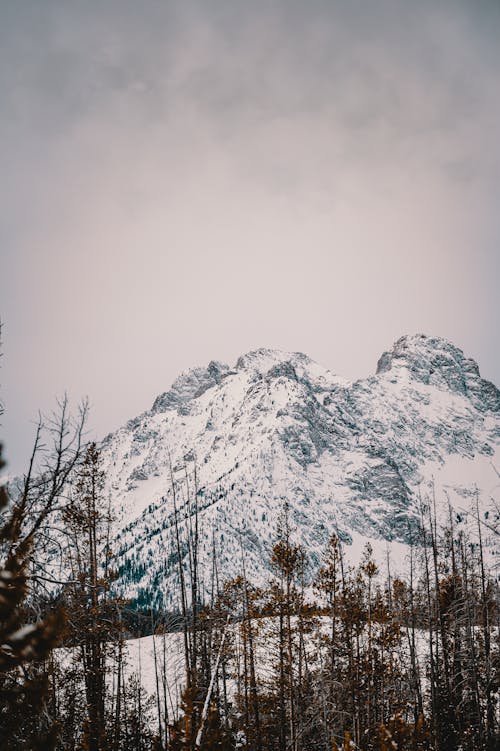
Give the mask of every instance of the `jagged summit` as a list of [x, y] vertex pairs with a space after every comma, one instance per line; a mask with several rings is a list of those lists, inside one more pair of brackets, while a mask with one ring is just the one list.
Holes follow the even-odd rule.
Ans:
[[215, 361], [211, 361], [207, 367], [196, 367], [187, 370], [178, 377], [173, 383], [170, 389], [157, 397], [152, 407], [152, 412], [163, 412], [169, 409], [178, 409], [187, 404], [191, 400], [201, 396], [207, 389], [220, 383], [222, 379], [229, 371], [229, 367], [222, 363]]
[[392, 369], [403, 367], [407, 368], [414, 376], [423, 382], [429, 383], [433, 374], [448, 376], [447, 384], [455, 385], [455, 377], [469, 374], [475, 377], [479, 377], [479, 369], [474, 360], [465, 357], [463, 351], [450, 342], [442, 338], [428, 336], [424, 334], [405, 335], [396, 341], [391, 350], [383, 353], [378, 362], [377, 373], [382, 373]]
[[466, 357], [461, 349], [445, 339], [418, 334], [412, 336], [406, 335], [398, 339], [391, 350], [382, 354], [377, 365], [377, 375], [389, 372], [395, 373], [404, 368], [412, 378], [424, 384], [436, 386], [437, 388], [467, 395], [496, 411], [500, 410], [500, 393], [494, 385], [480, 377], [479, 367], [474, 359]]
[[173, 564], [165, 562], [173, 545], [171, 465], [182, 519], [190, 516], [196, 477], [198, 511], [204, 534], [200, 559], [208, 571], [214, 542], [220, 554], [221, 577], [236, 574], [243, 541], [249, 575], [258, 580], [264, 574], [278, 514], [285, 500], [288, 504], [296, 537], [306, 546], [311, 566], [315, 566], [333, 529], [356, 550], [367, 538], [377, 545], [406, 544], [419, 516], [419, 494], [430, 492], [429, 484], [434, 477], [438, 496], [447, 515], [447, 497], [455, 508], [467, 507], [478, 488], [490, 499], [498, 482], [494, 469], [498, 462], [500, 427], [498, 390], [480, 377], [478, 366], [454, 345], [438, 337], [404, 336], [379, 361], [376, 374], [352, 383], [339, 377], [301, 353], [260, 348], [241, 356], [233, 367], [217, 362], [185, 371], [154, 403], [152, 408], [107, 438], [102, 448], [109, 486], [120, 522], [118, 533], [122, 592], [133, 597], [157, 584], [163, 592], [174, 574]]
[[313, 361], [307, 356], [300, 352], [288, 352], [277, 349], [259, 348], [240, 356], [237, 361], [236, 365], [236, 369], [251, 370], [261, 374], [266, 374], [272, 367], [286, 362], [294, 364], [302, 367], [310, 365]]
[[[170, 410], [186, 409], [189, 402], [200, 397], [209, 389], [220, 384], [225, 377], [240, 372], [244, 372], [257, 379], [261, 377], [271, 378], [286, 374], [295, 378], [304, 377], [309, 373], [313, 373], [319, 378], [323, 377], [330, 381], [335, 376], [301, 352], [289, 352], [267, 348], [258, 348], [240, 356], [233, 369], [227, 364], [212, 360], [207, 367], [199, 366], [184, 371], [173, 383], [169, 390], [159, 395], [155, 400], [152, 407], [152, 413], [164, 412]], [[335, 378], [338, 383], [347, 384], [346, 380]]]
[[[492, 384], [481, 378], [478, 365], [472, 358], [467, 358], [462, 350], [444, 338], [416, 334], [403, 336], [397, 340], [391, 349], [383, 353], [377, 363], [376, 375], [389, 373], [394, 376], [403, 369], [412, 378], [424, 384], [431, 385], [486, 400], [492, 409], [500, 409], [499, 392]], [[330, 381], [334, 379], [337, 385], [347, 385], [348, 381], [342, 379], [323, 368], [302, 352], [290, 352], [267, 348], [260, 348], [241, 355], [233, 368], [219, 361], [211, 361], [206, 367], [200, 366], [188, 369], [175, 380], [169, 390], [159, 395], [151, 408], [154, 413], [186, 408], [187, 403], [201, 396], [210, 388], [220, 385], [223, 379], [240, 371], [246, 371], [256, 377], [275, 377], [286, 374], [289, 378], [307, 378], [312, 371], [316, 377]]]

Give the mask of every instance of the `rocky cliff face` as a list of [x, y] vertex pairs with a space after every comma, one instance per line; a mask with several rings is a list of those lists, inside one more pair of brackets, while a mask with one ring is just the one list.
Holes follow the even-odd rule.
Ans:
[[200, 561], [208, 583], [214, 549], [218, 557], [219, 577], [228, 577], [240, 572], [243, 551], [248, 576], [258, 580], [265, 574], [278, 514], [286, 500], [296, 537], [305, 545], [311, 567], [316, 566], [331, 532], [335, 529], [355, 556], [368, 538], [382, 554], [389, 543], [398, 566], [418, 522], [420, 497], [425, 499], [434, 482], [439, 512], [448, 515], [448, 499], [460, 518], [465, 520], [477, 491], [485, 514], [496, 491], [500, 429], [500, 392], [481, 378], [477, 364], [446, 340], [419, 335], [403, 337], [379, 359], [376, 375], [349, 384], [303, 355], [262, 349], [241, 356], [233, 368], [217, 362], [183, 373], [167, 392], [157, 397], [151, 409], [105, 439], [102, 450], [109, 484], [119, 520], [117, 542], [121, 590], [144, 601], [177, 601], [173, 516], [173, 485], [184, 529], [198, 508], [201, 542]]

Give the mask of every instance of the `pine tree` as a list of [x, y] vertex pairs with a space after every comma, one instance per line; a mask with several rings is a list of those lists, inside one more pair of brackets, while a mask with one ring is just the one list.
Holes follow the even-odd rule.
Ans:
[[108, 506], [103, 496], [104, 479], [99, 452], [95, 444], [90, 443], [77, 469], [71, 496], [64, 509], [63, 515], [68, 541], [66, 552], [72, 578], [64, 586], [63, 595], [68, 614], [68, 639], [73, 648], [74, 668], [79, 670], [84, 687], [85, 718], [81, 730], [83, 747], [91, 751], [102, 751], [113, 745], [112, 739], [121, 720], [115, 710], [114, 717], [108, 719], [107, 714], [110, 701], [106, 678], [113, 652], [117, 655], [118, 665], [117, 698], [121, 697], [120, 643], [122, 638], [123, 626], [120, 615], [120, 601], [110, 597], [109, 592], [113, 575], [111, 568], [111, 552], [109, 546], [109, 530], [111, 522]]
[[320, 643], [326, 643], [327, 649], [327, 657], [319, 677], [323, 685], [321, 698], [325, 743], [343, 731], [343, 708], [339, 688], [342, 682], [342, 662], [343, 650], [341, 649], [342, 637], [340, 630], [343, 562], [341, 545], [338, 536], [334, 533], [330, 538], [323, 562], [318, 572], [315, 583], [315, 588], [326, 608], [326, 613], [330, 621], [329, 635], [325, 636], [321, 634]]

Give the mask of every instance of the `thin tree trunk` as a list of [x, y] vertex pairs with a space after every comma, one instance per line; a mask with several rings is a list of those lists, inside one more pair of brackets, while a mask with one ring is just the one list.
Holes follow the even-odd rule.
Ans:
[[228, 615], [226, 622], [226, 624], [223, 631], [215, 665], [213, 669], [211, 678], [200, 719], [200, 726], [196, 736], [195, 745], [196, 748], [201, 748], [201, 744], [203, 735], [204, 728], [208, 714], [210, 702], [221, 658], [226, 637], [230, 619]]

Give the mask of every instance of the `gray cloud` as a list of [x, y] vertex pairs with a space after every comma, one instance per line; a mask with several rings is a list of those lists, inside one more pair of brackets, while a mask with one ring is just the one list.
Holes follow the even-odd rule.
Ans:
[[214, 358], [232, 360], [249, 348], [266, 345], [304, 351], [339, 373], [355, 378], [373, 370], [379, 353], [403, 332], [423, 331], [449, 337], [478, 359], [485, 375], [499, 381], [497, 288], [499, 223], [496, 203], [500, 181], [499, 6], [493, 2], [293, 2], [87, 2], [25, 1], [21, 3], [0, 2], [0, 167], [1, 316], [5, 322], [2, 386], [7, 409], [3, 428], [11, 459], [20, 466], [29, 446], [29, 418], [65, 389], [92, 397], [94, 430], [101, 435], [144, 408], [185, 367]]

